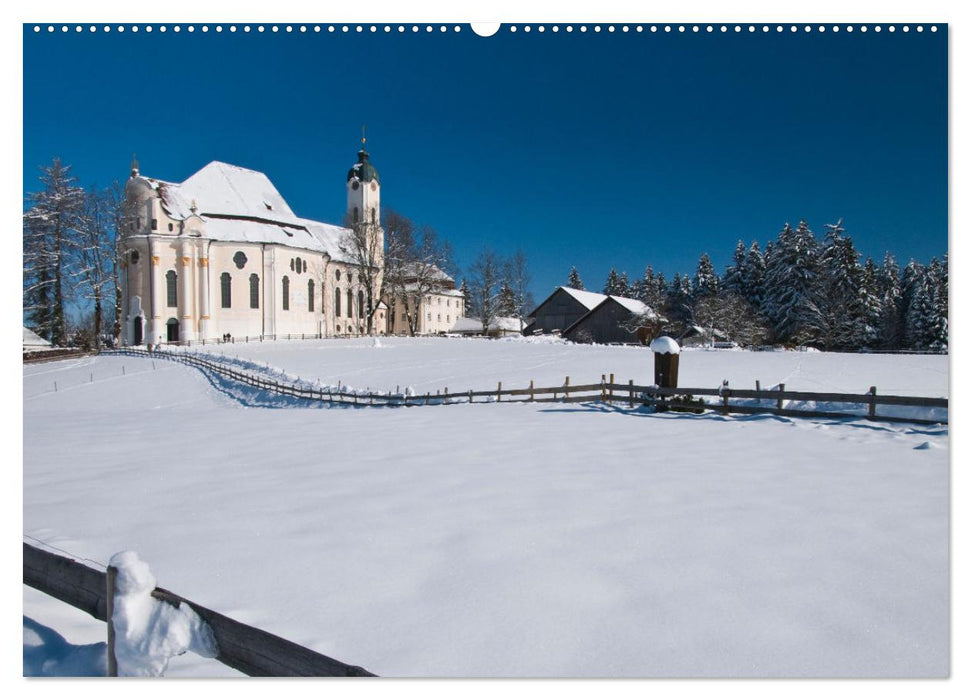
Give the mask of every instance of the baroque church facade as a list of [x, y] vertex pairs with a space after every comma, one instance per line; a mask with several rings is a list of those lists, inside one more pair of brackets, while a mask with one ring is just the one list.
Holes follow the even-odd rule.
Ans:
[[[370, 270], [379, 292], [383, 267], [384, 233], [380, 223], [380, 179], [363, 144], [346, 180], [347, 222], [374, 237], [371, 259], [353, 254], [352, 229], [297, 217], [265, 174], [214, 160], [180, 184], [143, 176], [134, 160], [125, 189], [124, 230], [119, 233], [118, 251], [122, 297], [122, 345], [204, 342], [227, 337], [341, 337], [365, 335], [367, 329], [364, 269]], [[374, 335], [388, 334], [388, 308], [377, 293], [371, 328]]]

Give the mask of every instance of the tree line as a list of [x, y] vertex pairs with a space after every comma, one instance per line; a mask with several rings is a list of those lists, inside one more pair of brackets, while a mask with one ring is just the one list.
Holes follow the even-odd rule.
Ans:
[[[762, 248], [756, 240], [747, 247], [740, 240], [724, 273], [718, 276], [707, 252], [701, 255], [694, 275], [675, 273], [670, 281], [649, 265], [640, 279], [630, 282], [625, 272], [610, 270], [602, 293], [638, 299], [665, 317], [664, 333], [678, 335], [696, 325], [710, 337], [723, 336], [749, 346], [771, 343], [839, 351], [908, 350], [946, 353], [948, 349], [948, 254], [924, 264], [912, 260], [902, 269], [889, 251], [878, 265], [870, 257], [863, 261], [841, 222], [826, 225], [823, 240], [818, 240], [804, 219], [793, 229], [787, 222], [776, 238]], [[576, 267], [571, 269], [567, 285], [579, 290], [585, 288]]]

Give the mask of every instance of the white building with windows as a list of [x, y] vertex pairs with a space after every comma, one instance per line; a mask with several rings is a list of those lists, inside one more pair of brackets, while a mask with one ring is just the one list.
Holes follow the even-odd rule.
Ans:
[[[351, 229], [297, 217], [265, 174], [214, 160], [180, 184], [143, 176], [134, 160], [125, 190], [125, 220], [118, 244], [122, 293], [122, 345], [195, 342], [226, 337], [356, 336], [367, 332], [365, 296], [360, 267], [346, 248]], [[346, 179], [348, 222], [369, 222], [368, 235], [378, 236], [377, 249], [383, 253], [384, 235], [380, 225], [380, 180], [363, 145]], [[387, 308], [382, 302], [374, 312], [373, 334], [387, 333]], [[380, 259], [373, 268], [380, 291], [382, 268]]]
[[405, 295], [392, 299], [387, 295], [385, 302], [389, 309], [389, 333], [399, 335], [410, 335], [409, 311], [416, 326], [416, 335], [434, 335], [452, 332], [456, 322], [465, 317], [465, 298], [461, 291], [456, 289], [454, 278], [436, 267], [431, 271], [432, 288], [421, 296], [416, 276], [409, 278], [406, 270], [402, 286]]

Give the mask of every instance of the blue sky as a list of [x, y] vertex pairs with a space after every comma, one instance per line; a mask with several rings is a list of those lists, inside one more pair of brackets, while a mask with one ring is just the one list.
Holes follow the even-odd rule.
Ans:
[[179, 181], [216, 159], [266, 172], [299, 215], [339, 223], [345, 203], [344, 182], [366, 122], [371, 156], [382, 177], [382, 203], [433, 227], [453, 243], [459, 268], [467, 268], [483, 245], [507, 254], [520, 245], [530, 258], [537, 298], [565, 281], [571, 264], [577, 266], [588, 288], [600, 288], [612, 265], [638, 277], [648, 263], [667, 274], [693, 272], [700, 254], [707, 251], [721, 272], [739, 240], [772, 240], [785, 222], [805, 218], [818, 235], [839, 216], [865, 256], [926, 260], [947, 250], [947, 27], [938, 31], [709, 33], [508, 32], [482, 39], [471, 32], [369, 33], [203, 32], [34, 33], [30, 24], [24, 29], [24, 188], [36, 189], [37, 167], [59, 155], [87, 185], [125, 178], [132, 151], [136, 151], [144, 174]]

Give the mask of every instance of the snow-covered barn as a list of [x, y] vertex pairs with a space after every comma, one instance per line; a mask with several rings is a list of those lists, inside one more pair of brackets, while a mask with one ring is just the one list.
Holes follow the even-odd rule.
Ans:
[[[126, 345], [190, 342], [224, 337], [305, 335], [341, 336], [365, 334], [367, 328], [365, 296], [359, 266], [345, 248], [352, 229], [298, 217], [265, 174], [214, 160], [180, 184], [143, 176], [134, 160], [125, 191], [125, 226], [118, 244], [122, 293], [122, 343]], [[369, 235], [379, 236], [376, 248], [383, 253], [383, 232], [380, 226], [380, 180], [363, 145], [346, 179], [347, 221], [367, 223]], [[374, 313], [373, 333], [387, 332], [387, 307], [380, 304]], [[380, 290], [381, 260], [373, 267]]]
[[638, 300], [614, 296], [605, 296], [604, 300], [568, 328], [563, 331], [562, 336], [575, 342], [618, 343], [634, 343], [647, 344], [657, 336], [665, 319], [658, 314], [648, 305]]
[[555, 333], [575, 342], [615, 343], [646, 343], [656, 336], [664, 320], [647, 305], [638, 300], [560, 286], [530, 314], [532, 321], [524, 330], [524, 334]]

